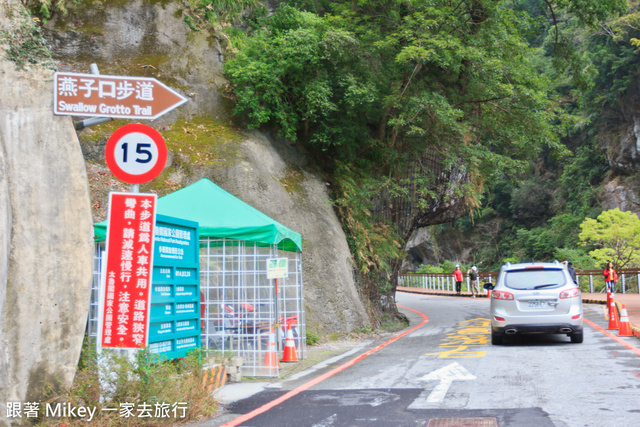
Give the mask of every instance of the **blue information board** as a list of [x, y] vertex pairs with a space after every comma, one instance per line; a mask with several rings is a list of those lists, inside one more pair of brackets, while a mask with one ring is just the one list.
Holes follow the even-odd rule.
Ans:
[[200, 320], [199, 249], [198, 223], [162, 215], [157, 215], [154, 233], [154, 260], [150, 306], [149, 348], [151, 353], [169, 359], [184, 357], [188, 352], [200, 346], [201, 324]]

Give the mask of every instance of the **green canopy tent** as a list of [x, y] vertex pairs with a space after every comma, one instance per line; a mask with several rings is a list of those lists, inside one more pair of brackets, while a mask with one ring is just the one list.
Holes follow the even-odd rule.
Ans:
[[[301, 236], [221, 188], [206, 178], [158, 199], [156, 213], [199, 223], [200, 248], [201, 342], [205, 348], [223, 353], [229, 351], [243, 358], [242, 374], [249, 376], [278, 376], [278, 366], [268, 362], [273, 359], [265, 356], [265, 352], [273, 351], [268, 342], [277, 335], [283, 342], [285, 329], [291, 325], [298, 357], [304, 358], [306, 350], [306, 333], [302, 277], [302, 241]], [[97, 334], [100, 269], [106, 237], [107, 221], [95, 225], [96, 257], [92, 295], [89, 329]], [[267, 259], [288, 258], [288, 277], [277, 280], [269, 279], [267, 273]], [[273, 326], [282, 318], [280, 335], [275, 332]]]
[[[221, 188], [208, 179], [204, 178], [195, 183], [158, 199], [157, 206], [157, 213], [163, 215], [199, 222], [200, 237], [226, 238], [254, 242], [263, 245], [278, 245], [279, 249], [295, 252], [302, 252], [302, 240], [300, 234], [289, 229]], [[96, 240], [101, 241], [106, 240], [106, 231], [107, 221], [95, 225]]]

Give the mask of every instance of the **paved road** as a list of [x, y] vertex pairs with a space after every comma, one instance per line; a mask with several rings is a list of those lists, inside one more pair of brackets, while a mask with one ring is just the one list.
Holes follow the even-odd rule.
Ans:
[[[585, 304], [585, 317], [589, 320], [583, 344], [571, 344], [566, 336], [536, 337], [509, 337], [504, 346], [490, 346], [488, 323], [488, 301], [484, 299], [463, 299], [398, 293], [398, 302], [411, 320], [412, 329], [389, 343], [377, 343], [360, 356], [355, 354], [309, 376], [281, 382], [279, 390], [266, 390], [230, 405], [226, 416], [211, 421], [208, 425], [221, 425], [223, 421], [235, 420], [227, 425], [262, 426], [423, 426], [454, 425], [515, 427], [530, 426], [640, 426], [640, 341], [636, 338], [620, 338], [604, 331], [606, 323], [601, 306]], [[340, 365], [349, 360], [349, 366]]]

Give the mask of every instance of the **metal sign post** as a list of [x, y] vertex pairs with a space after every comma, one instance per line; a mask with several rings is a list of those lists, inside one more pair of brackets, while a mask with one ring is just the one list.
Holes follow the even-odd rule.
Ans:
[[[122, 352], [134, 363], [135, 352], [149, 345], [152, 283], [154, 270], [154, 228], [156, 224], [156, 194], [140, 194], [139, 185], [157, 177], [165, 167], [167, 158], [166, 144], [159, 132], [149, 126], [133, 123], [118, 129], [109, 139], [105, 152], [106, 162], [113, 174], [123, 181], [132, 184], [130, 193], [109, 193], [109, 222], [100, 293], [98, 340], [98, 354], [106, 347]], [[187, 102], [187, 98], [153, 78], [100, 75], [96, 64], [91, 64], [91, 74], [56, 72], [54, 76], [54, 114], [87, 117], [92, 117], [75, 123], [76, 130], [108, 122], [116, 118], [153, 120]], [[172, 318], [171, 329], [182, 342], [172, 344], [173, 355], [200, 344], [200, 319], [190, 319], [191, 313], [184, 314], [175, 309], [181, 316], [179, 322]], [[199, 274], [192, 274], [195, 266], [184, 270], [175, 269], [180, 276], [181, 302], [184, 307], [192, 303], [189, 298], [198, 298]], [[154, 344], [159, 345], [157, 335], [167, 331], [163, 322], [160, 327], [154, 324]], [[101, 375], [100, 382], [105, 386], [109, 385]], [[192, 289], [195, 279], [196, 289]], [[195, 234], [197, 240], [197, 223]]]
[[284, 278], [288, 278], [288, 258], [271, 258], [267, 260], [267, 278], [274, 281], [274, 302], [275, 310], [274, 331], [276, 331], [276, 341], [277, 351], [279, 352], [282, 347], [282, 339], [280, 331], [279, 317], [279, 300], [278, 296], [279, 294], [278, 279]]

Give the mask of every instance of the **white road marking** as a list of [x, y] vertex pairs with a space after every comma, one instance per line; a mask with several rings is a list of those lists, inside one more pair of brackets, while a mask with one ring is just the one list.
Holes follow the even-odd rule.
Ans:
[[409, 409], [422, 409], [426, 408], [425, 404], [439, 403], [443, 401], [453, 381], [458, 380], [473, 380], [477, 378], [458, 363], [454, 362], [440, 369], [433, 371], [419, 379], [421, 381], [431, 381], [435, 380], [439, 382], [434, 389], [430, 392], [425, 401], [426, 390], [408, 406]]
[[311, 427], [329, 427], [333, 426], [337, 418], [337, 414], [333, 414], [333, 415], [323, 420], [319, 423], [313, 424], [313, 426]]

